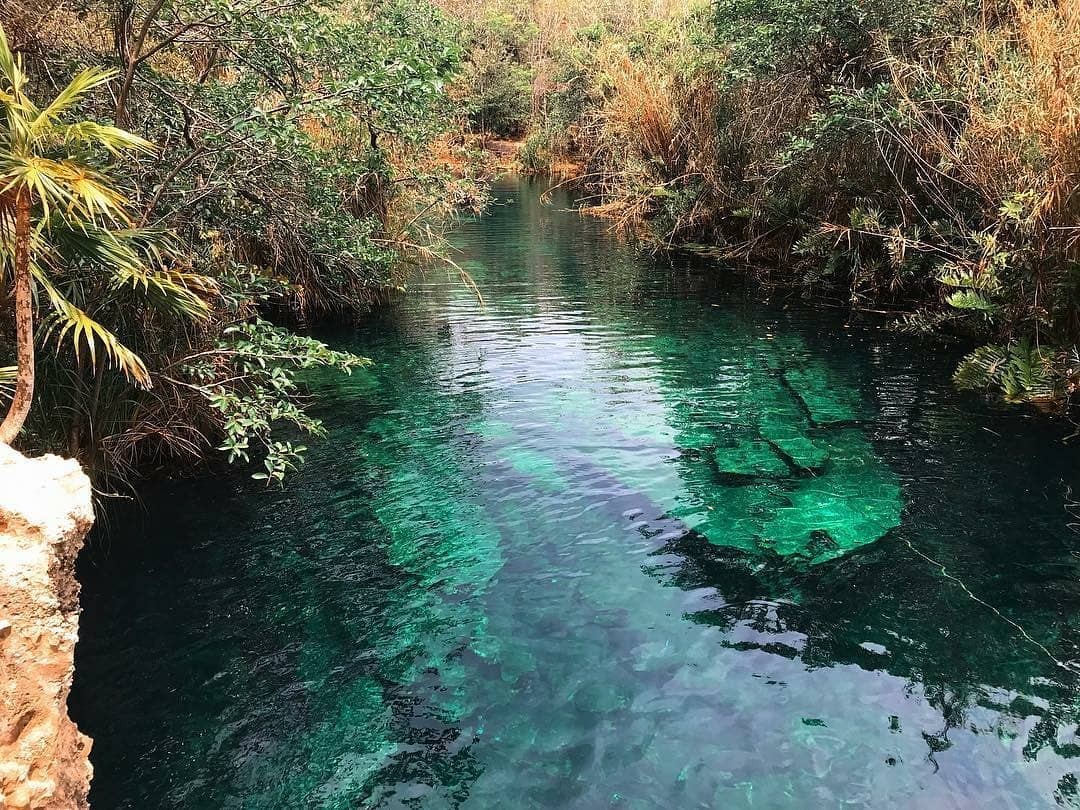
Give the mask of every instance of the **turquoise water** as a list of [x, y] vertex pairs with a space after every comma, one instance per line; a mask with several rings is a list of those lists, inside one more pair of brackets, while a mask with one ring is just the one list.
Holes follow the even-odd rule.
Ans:
[[405, 298], [360, 327], [323, 336], [376, 360], [370, 372], [313, 380], [330, 434], [282, 491], [237, 478], [154, 485], [142, 510], [117, 510], [82, 559], [85, 607], [71, 711], [94, 740], [96, 808], [445, 808], [1037, 807], [1076, 802], [1080, 591], [1080, 541], [1068, 505], [1078, 477], [1063, 425], [953, 392], [947, 380], [952, 358], [868, 323], [743, 292], [731, 271], [642, 257], [595, 221], [575, 216], [565, 193], [542, 205], [539, 185], [502, 186], [490, 216], [464, 222], [452, 237], [486, 304], [442, 271], [430, 271]]

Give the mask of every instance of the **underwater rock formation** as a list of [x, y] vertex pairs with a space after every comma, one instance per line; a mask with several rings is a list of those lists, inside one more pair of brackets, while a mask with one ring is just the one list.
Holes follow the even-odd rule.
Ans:
[[[857, 426], [865, 414], [857, 391], [816, 359], [805, 356], [800, 360], [769, 357], [768, 362], [748, 364], [738, 385], [740, 399], [676, 411], [676, 439], [683, 454], [681, 476], [693, 497], [669, 513], [716, 545], [816, 564], [837, 558], [878, 540], [899, 524], [903, 505], [899, 481]], [[712, 465], [700, 463], [711, 448]]]
[[0, 807], [45, 810], [86, 808], [92, 770], [88, 758], [92, 741], [80, 732], [67, 714], [67, 700], [73, 676], [73, 655], [78, 633], [79, 587], [74, 574], [74, 561], [93, 520], [90, 483], [75, 461], [49, 456], [30, 460], [0, 443]]

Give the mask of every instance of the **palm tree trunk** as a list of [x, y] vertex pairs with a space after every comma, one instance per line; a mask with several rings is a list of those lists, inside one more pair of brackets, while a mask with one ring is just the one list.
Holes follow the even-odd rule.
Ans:
[[6, 416], [0, 426], [0, 443], [11, 444], [20, 431], [26, 419], [32, 402], [35, 379], [32, 285], [30, 267], [30, 224], [31, 202], [29, 189], [19, 188], [15, 194], [15, 245], [14, 258], [16, 350], [18, 372], [13, 400]]

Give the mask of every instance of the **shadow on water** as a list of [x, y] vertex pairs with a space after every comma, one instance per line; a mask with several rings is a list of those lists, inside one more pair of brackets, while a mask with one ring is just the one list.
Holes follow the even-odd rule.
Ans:
[[1032, 807], [1076, 802], [1077, 677], [1064, 663], [1077, 656], [1078, 561], [1063, 499], [1077, 477], [1059, 425], [992, 408], [950, 390], [947, 359], [873, 324], [756, 300], [722, 270], [644, 259], [593, 222], [570, 213], [566, 194], [543, 207], [535, 185], [506, 185], [491, 216], [464, 222], [455, 235], [463, 263], [485, 291], [486, 307], [440, 270], [431, 270], [408, 297], [361, 328], [325, 336], [374, 357], [375, 368], [349, 378], [313, 378], [330, 435], [285, 490], [265, 490], [241, 479], [160, 484], [148, 492], [146, 514], [116, 514], [110, 537], [98, 536], [82, 561], [85, 609], [71, 709], [94, 740], [96, 807], [792, 807], [837, 805]]

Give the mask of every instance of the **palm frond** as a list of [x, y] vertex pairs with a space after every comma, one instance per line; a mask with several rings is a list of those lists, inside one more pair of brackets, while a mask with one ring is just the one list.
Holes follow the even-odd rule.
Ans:
[[80, 262], [97, 266], [110, 276], [113, 289], [130, 289], [140, 293], [158, 310], [194, 320], [204, 320], [211, 313], [207, 299], [217, 294], [218, 288], [213, 278], [168, 267], [165, 262], [178, 251], [167, 232], [148, 229], [109, 230], [87, 223], [75, 228], [58, 220], [49, 232], [52, 254], [48, 260], [60, 267]]
[[92, 367], [97, 367], [97, 348], [99, 343], [104, 350], [106, 359], [119, 369], [130, 379], [143, 388], [151, 388], [149, 371], [140, 357], [124, 345], [117, 336], [84, 311], [67, 300], [49, 281], [45, 273], [38, 267], [33, 267], [35, 278], [46, 293], [53, 311], [43, 325], [45, 339], [55, 339], [58, 352], [66, 337], [70, 336], [76, 357], [80, 357], [83, 346], [88, 350]]
[[6, 34], [0, 25], [0, 73], [16, 97], [20, 94], [26, 80], [25, 76], [22, 72], [20, 63], [11, 50]]
[[210, 306], [197, 292], [208, 294], [216, 291], [216, 284], [206, 276], [169, 269], [152, 269], [145, 265], [114, 265], [112, 269], [116, 287], [128, 287], [143, 292], [151, 304], [157, 309], [194, 320], [205, 320], [210, 314]]
[[47, 220], [52, 208], [67, 205], [72, 199], [70, 190], [56, 177], [57, 162], [36, 156], [13, 155], [9, 154], [0, 155], [0, 175], [8, 181], [0, 190], [1, 195], [18, 186], [30, 188], [41, 204]]
[[73, 166], [67, 166], [72, 170], [68, 184], [71, 194], [72, 204], [83, 218], [93, 221], [102, 216], [114, 221], [128, 223], [129, 219], [125, 210], [127, 203], [125, 198], [94, 174], [87, 171], [77, 172]]
[[62, 115], [90, 91], [108, 82], [118, 74], [116, 70], [91, 67], [85, 69], [75, 76], [46, 107], [39, 112], [30, 123], [29, 127], [31, 138], [40, 137], [46, 130], [54, 125]]
[[57, 126], [49, 136], [50, 140], [62, 145], [77, 145], [100, 146], [114, 155], [119, 155], [123, 150], [147, 152], [153, 151], [154, 145], [139, 136], [117, 127], [99, 124], [91, 121], [82, 121], [72, 124]]
[[116, 222], [128, 222], [125, 198], [111, 187], [99, 174], [70, 160], [55, 160], [36, 155], [22, 155], [2, 154], [0, 158], [0, 174], [8, 181], [0, 190], [0, 194], [18, 186], [29, 187], [42, 206], [46, 222], [54, 210], [82, 219], [96, 220], [103, 217]]
[[14, 393], [14, 388], [18, 373], [18, 368], [15, 366], [0, 367], [0, 399], [10, 399]]

